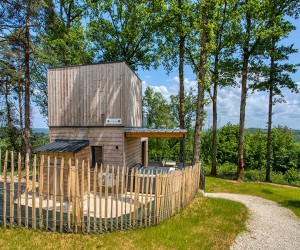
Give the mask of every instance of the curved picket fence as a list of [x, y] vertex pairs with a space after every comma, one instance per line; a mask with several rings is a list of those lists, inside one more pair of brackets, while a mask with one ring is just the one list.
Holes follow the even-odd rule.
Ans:
[[68, 159], [52, 157], [41, 155], [39, 157], [35, 156], [31, 160], [27, 155], [23, 161], [20, 154], [16, 156], [13, 152], [7, 152], [1, 161], [0, 198], [0, 224], [6, 227], [28, 228], [62, 232], [72, 232], [101, 233], [109, 231], [130, 229], [154, 225], [172, 216], [192, 200], [199, 188], [201, 175], [201, 163], [186, 168], [169, 171], [157, 171], [155, 167], [150, 170], [113, 166], [99, 166], [91, 167], [89, 162], [72, 161]]

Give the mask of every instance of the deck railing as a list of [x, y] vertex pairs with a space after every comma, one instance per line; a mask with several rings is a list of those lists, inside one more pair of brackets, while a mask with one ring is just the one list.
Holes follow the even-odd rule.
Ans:
[[126, 167], [104, 166], [90, 167], [89, 162], [81, 162], [75, 161], [75, 166], [71, 165], [71, 160], [46, 157], [41, 155], [38, 160], [36, 156], [30, 161], [27, 155], [22, 163], [20, 153], [15, 161], [14, 152], [6, 153], [2, 162], [2, 173], [0, 183], [0, 224], [6, 227], [28, 228], [63, 232], [82, 232], [91, 233], [130, 229], [154, 225], [168, 218], [185, 206], [195, 195], [199, 187], [201, 168], [200, 164], [179, 170], [157, 173], [153, 170], [149, 171], [135, 169], [131, 171]]

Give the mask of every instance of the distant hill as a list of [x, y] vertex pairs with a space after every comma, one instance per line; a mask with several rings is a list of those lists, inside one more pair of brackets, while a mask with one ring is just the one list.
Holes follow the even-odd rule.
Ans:
[[33, 128], [32, 130], [37, 133], [40, 133], [49, 134], [49, 128]]
[[[296, 129], [292, 129], [292, 131], [291, 129], [293, 137], [296, 142], [300, 143], [300, 130]], [[263, 134], [267, 134], [267, 129], [253, 128], [247, 128], [247, 132], [248, 131], [251, 133], [256, 132], [254, 131], [260, 130]]]

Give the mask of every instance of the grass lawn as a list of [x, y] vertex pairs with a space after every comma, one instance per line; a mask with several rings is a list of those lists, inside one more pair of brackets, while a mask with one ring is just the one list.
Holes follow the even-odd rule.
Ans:
[[137, 230], [100, 234], [85, 235], [79, 234], [64, 234], [44, 232], [34, 232], [30, 230], [8, 229], [0, 228], [0, 249], [100, 249], [196, 249], [228, 249], [233, 242], [239, 232], [245, 230], [245, 224], [248, 214], [245, 206], [238, 203], [221, 199], [212, 199], [203, 197], [199, 195], [179, 213], [156, 226]]
[[253, 195], [267, 199], [272, 200], [290, 209], [300, 218], [300, 188], [273, 184], [264, 183], [256, 182], [240, 182], [222, 179], [210, 177], [206, 177], [206, 192], [222, 192], [229, 193], [246, 194]]

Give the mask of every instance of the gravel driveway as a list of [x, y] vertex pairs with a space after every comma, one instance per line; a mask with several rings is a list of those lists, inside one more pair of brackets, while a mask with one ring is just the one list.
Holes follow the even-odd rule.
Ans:
[[294, 215], [292, 211], [283, 207], [272, 201], [266, 200], [258, 197], [247, 195], [220, 193], [206, 193], [205, 196], [208, 197], [221, 198], [233, 200], [244, 204], [249, 208], [250, 217], [247, 223], [247, 231], [239, 234], [234, 243], [231, 247], [231, 249], [260, 249], [264, 250], [273, 249], [271, 250], [277, 249], [300, 250], [300, 219]]

